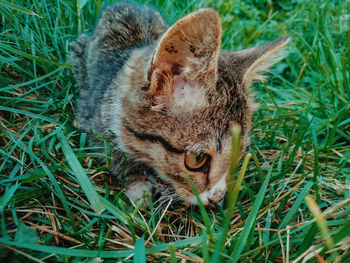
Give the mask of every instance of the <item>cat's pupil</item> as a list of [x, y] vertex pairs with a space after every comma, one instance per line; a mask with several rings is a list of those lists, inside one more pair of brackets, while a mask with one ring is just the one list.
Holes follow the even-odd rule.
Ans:
[[199, 163], [203, 158], [204, 157], [202, 153], [201, 154], [196, 156], [196, 162]]

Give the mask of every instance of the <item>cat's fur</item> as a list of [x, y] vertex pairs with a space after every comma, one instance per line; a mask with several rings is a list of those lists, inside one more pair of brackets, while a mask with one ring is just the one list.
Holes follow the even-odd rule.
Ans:
[[[290, 37], [282, 38], [268, 44], [237, 52], [220, 51], [221, 37], [221, 19], [214, 9], [201, 9], [186, 16], [169, 28], [159, 13], [151, 8], [128, 3], [118, 3], [104, 9], [92, 36], [83, 35], [73, 44], [71, 59], [75, 65], [73, 69], [80, 91], [78, 110], [79, 129], [86, 132], [93, 131], [92, 145], [103, 146], [101, 136], [108, 139], [111, 144], [121, 149], [126, 155], [126, 160], [119, 151], [114, 151], [112, 156], [111, 173], [125, 179], [129, 199], [134, 200], [141, 196], [144, 191], [151, 191], [155, 184], [154, 175], [164, 180], [164, 184], [174, 189], [181, 198], [192, 203], [196, 201], [186, 177], [190, 177], [200, 194], [203, 204], [215, 203], [221, 200], [226, 190], [226, 176], [229, 164], [231, 129], [235, 123], [241, 126], [244, 150], [248, 143], [254, 105], [248, 89], [252, 81], [262, 79], [262, 73], [282, 57], [281, 52]], [[210, 156], [209, 164], [197, 171], [189, 171], [184, 164], [185, 154], [189, 152], [199, 153], [204, 152]], [[123, 162], [130, 162], [127, 171]], [[145, 167], [152, 167], [155, 172], [150, 171]]]

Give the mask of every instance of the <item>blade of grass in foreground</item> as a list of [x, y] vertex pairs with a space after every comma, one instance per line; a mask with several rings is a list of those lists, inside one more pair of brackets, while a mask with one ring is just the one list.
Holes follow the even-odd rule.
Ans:
[[307, 195], [305, 198], [306, 202], [311, 213], [315, 219], [317, 224], [320, 229], [324, 239], [325, 239], [327, 248], [330, 249], [334, 248], [334, 243], [332, 238], [331, 237], [330, 232], [327, 226], [326, 221], [319, 207], [311, 195]]
[[229, 200], [229, 206], [226, 212], [226, 215], [221, 235], [218, 240], [215, 247], [214, 253], [210, 261], [212, 263], [220, 262], [222, 261], [221, 252], [222, 252], [224, 248], [225, 242], [227, 239], [227, 235], [231, 219], [232, 214], [235, 207], [242, 182], [247, 169], [248, 165], [251, 155], [248, 153], [245, 158], [243, 162], [242, 168], [239, 175], [238, 179], [235, 185], [235, 187], [233, 191], [232, 200]]
[[234, 196], [237, 195], [238, 197], [238, 192], [233, 191], [235, 188], [238, 179], [237, 176], [237, 169], [240, 157], [241, 151], [241, 139], [240, 137], [241, 129], [239, 125], [234, 125], [232, 129], [231, 150], [230, 157], [231, 163], [230, 161], [229, 173], [227, 177], [227, 197], [228, 203], [227, 207], [229, 208], [235, 198]]
[[176, 250], [173, 244], [170, 244], [169, 247], [170, 259], [170, 263], [175, 263], [177, 262], [176, 255]]
[[[40, 251], [46, 253], [58, 255], [68, 256], [85, 257], [89, 258], [93, 257], [106, 258], [122, 258], [127, 257], [134, 253], [134, 250], [130, 249], [120, 250], [105, 251], [82, 249], [70, 248], [66, 248], [55, 246], [47, 246], [39, 244], [33, 244], [25, 242], [12, 241], [0, 236], [0, 242], [9, 246], [22, 248], [26, 248], [31, 250]], [[201, 235], [196, 237], [188, 238], [183, 240], [175, 241], [171, 243], [161, 243], [154, 246], [145, 248], [145, 253], [150, 254], [164, 251], [169, 250], [170, 244], [177, 248], [189, 246], [200, 243], [203, 239]]]
[[146, 261], [146, 255], [145, 250], [144, 237], [142, 236], [141, 238], [136, 241], [134, 249], [134, 263], [145, 263]]
[[234, 259], [230, 262], [237, 262], [239, 258], [243, 251], [243, 248], [250, 232], [253, 227], [253, 225], [256, 220], [257, 215], [260, 207], [264, 199], [265, 194], [271, 175], [271, 171], [267, 176], [257, 196], [250, 212], [247, 219], [243, 229], [232, 253], [232, 258]]
[[217, 241], [214, 252], [210, 260], [211, 263], [221, 262], [222, 259], [221, 254], [224, 248], [224, 245], [227, 238], [228, 229], [231, 221], [231, 217], [236, 204], [241, 185], [249, 162], [250, 157], [250, 153], [247, 154], [243, 162], [242, 168], [237, 178], [237, 168], [240, 156], [241, 149], [240, 126], [234, 126], [232, 130], [231, 151], [231, 160], [228, 177], [230, 178], [228, 183], [227, 196], [227, 205], [226, 214], [224, 222], [222, 229], [221, 235]]
[[73, 151], [69, 145], [67, 140], [61, 130], [56, 134], [59, 140], [64, 154], [70, 167], [71, 167], [72, 171], [76, 177], [76, 178], [82, 189], [86, 195], [94, 211], [98, 214], [104, 212], [105, 208], [100, 198], [81, 165]]

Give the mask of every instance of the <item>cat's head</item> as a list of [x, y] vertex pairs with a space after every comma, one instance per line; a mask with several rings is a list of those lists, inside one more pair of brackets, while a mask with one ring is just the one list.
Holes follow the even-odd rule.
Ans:
[[184, 17], [166, 31], [156, 45], [135, 50], [131, 55], [122, 75], [122, 87], [121, 98], [123, 113], [120, 126], [121, 147], [138, 159], [146, 162], [152, 166], [164, 180], [168, 181], [183, 199], [196, 204], [196, 199], [186, 178], [189, 177], [197, 189], [204, 204], [220, 202], [226, 190], [226, 178], [230, 161], [231, 133], [232, 125], [237, 124], [241, 126], [243, 141], [242, 152], [249, 142], [249, 133], [254, 105], [248, 89], [253, 80], [261, 80], [265, 71], [282, 57], [281, 52], [288, 41], [289, 37], [279, 39], [268, 44], [236, 52], [220, 52], [221, 38], [221, 21], [217, 12], [211, 9], [201, 9]]

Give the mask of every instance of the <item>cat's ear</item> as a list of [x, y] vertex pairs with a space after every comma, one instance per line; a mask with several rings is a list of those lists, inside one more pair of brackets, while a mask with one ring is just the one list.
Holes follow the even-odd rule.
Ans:
[[264, 79], [264, 73], [268, 71], [271, 67], [282, 59], [287, 55], [286, 45], [290, 40], [290, 36], [285, 36], [287, 37], [280, 38], [267, 44], [236, 52], [234, 52], [239, 58], [241, 67], [243, 67], [242, 74], [242, 80], [246, 87], [250, 86], [253, 81], [262, 80]]
[[201, 9], [188, 15], [181, 19], [166, 31], [160, 40], [153, 57], [151, 67], [147, 77], [151, 81], [150, 92], [153, 97], [161, 97], [165, 99], [172, 99], [178, 104], [186, 104], [190, 100], [196, 99], [190, 96], [200, 96], [202, 87], [208, 85], [215, 84], [217, 77], [217, 64], [221, 41], [221, 20], [219, 15], [214, 9]]

